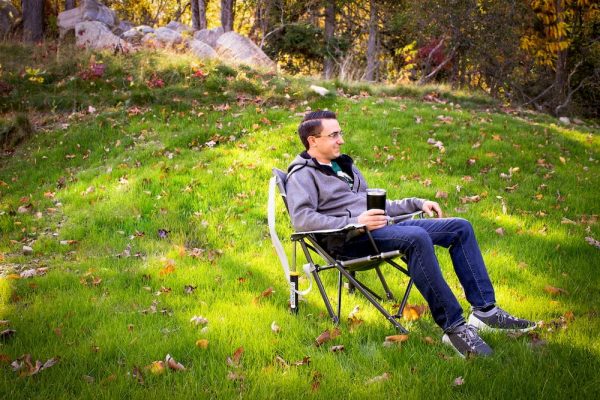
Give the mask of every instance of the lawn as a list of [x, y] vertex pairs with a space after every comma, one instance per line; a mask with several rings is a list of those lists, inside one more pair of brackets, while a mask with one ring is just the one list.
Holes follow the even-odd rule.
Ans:
[[[15, 122], [26, 115], [36, 132], [0, 158], [0, 393], [2, 398], [366, 398], [597, 398], [600, 394], [600, 281], [597, 276], [600, 265], [600, 178], [600, 129], [592, 122], [566, 125], [549, 116], [502, 107], [483, 95], [430, 87], [350, 85], [338, 82], [318, 82], [333, 91], [323, 98], [309, 91], [310, 80], [197, 62], [183, 56], [157, 51], [125, 56], [79, 53], [65, 46], [23, 47], [0, 43], [0, 132], [26, 131]], [[358, 305], [360, 324], [341, 321], [339, 336], [317, 348], [315, 338], [333, 326], [316, 289], [304, 298], [297, 316], [287, 312], [288, 291], [284, 275], [268, 235], [266, 211], [268, 181], [273, 167], [284, 169], [302, 149], [295, 130], [303, 112], [322, 108], [336, 111], [345, 134], [345, 152], [351, 154], [372, 187], [385, 187], [391, 199], [411, 196], [437, 199], [449, 216], [468, 218], [473, 224], [501, 306], [514, 314], [540, 322], [540, 328], [525, 336], [482, 335], [495, 351], [494, 357], [462, 359], [441, 343], [441, 332], [428, 313], [401, 322], [410, 330], [409, 340], [388, 347], [384, 338], [397, 332], [359, 294], [346, 296], [341, 315], [346, 316]], [[445, 250], [440, 248], [439, 257], [446, 277], [467, 313], [469, 309]], [[292, 228], [280, 201], [277, 214], [279, 237], [288, 238]], [[389, 270], [388, 284], [399, 294], [404, 277]], [[408, 302], [412, 305], [425, 304], [416, 289]], [[325, 285], [333, 294], [337, 277], [330, 276]], [[168, 354], [174, 359], [171, 369], [164, 361]], [[343, 345], [344, 351], [330, 351], [334, 345]]]

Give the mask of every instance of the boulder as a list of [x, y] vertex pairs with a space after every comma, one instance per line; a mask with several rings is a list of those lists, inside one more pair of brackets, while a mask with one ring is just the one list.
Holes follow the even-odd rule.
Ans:
[[156, 39], [164, 45], [167, 46], [172, 46], [181, 43], [183, 39], [180, 33], [165, 27], [161, 27], [155, 30]]
[[85, 21], [76, 24], [75, 29], [76, 45], [94, 49], [112, 49], [119, 48], [123, 50], [129, 50], [129, 46], [125, 41], [114, 35], [106, 25], [98, 21]]
[[276, 64], [255, 44], [248, 38], [238, 34], [236, 32], [230, 31], [220, 36], [217, 41], [216, 46], [216, 50], [219, 56], [223, 61], [235, 64], [245, 64], [253, 67], [275, 71], [276, 69]]
[[223, 27], [218, 27], [211, 29], [203, 29], [195, 32], [193, 36], [195, 40], [198, 40], [203, 42], [214, 48], [216, 47], [216, 43], [218, 39], [224, 32]]
[[120, 36], [124, 33], [132, 29], [134, 26], [131, 22], [125, 21], [120, 21], [118, 25], [113, 28], [112, 31], [115, 35]]
[[74, 29], [77, 24], [86, 21], [98, 21], [111, 28], [117, 24], [118, 20], [114, 11], [102, 4], [96, 0], [82, 0], [80, 6], [63, 12], [58, 15], [57, 23], [59, 28], [59, 33], [61, 38], [65, 36], [65, 34]]
[[177, 21], [170, 21], [166, 26], [166, 27], [179, 33], [183, 33], [187, 32], [191, 34], [194, 32], [193, 28]]
[[9, 0], [0, 0], [0, 40], [10, 34], [14, 27], [20, 17], [20, 14], [16, 8], [12, 4]]
[[133, 28], [121, 34], [121, 38], [128, 42], [133, 43], [139, 44], [144, 34], [135, 28]]
[[152, 27], [145, 25], [141, 25], [134, 28], [140, 32], [145, 35], [149, 33], [154, 33], [155, 31]]
[[201, 41], [193, 39], [189, 41], [188, 45], [189, 45], [190, 52], [200, 59], [207, 60], [214, 59], [218, 59], [218, 55], [216, 51], [212, 47], [205, 43]]

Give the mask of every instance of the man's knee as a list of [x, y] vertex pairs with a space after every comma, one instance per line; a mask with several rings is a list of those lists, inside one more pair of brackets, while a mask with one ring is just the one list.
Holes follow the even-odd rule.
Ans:
[[472, 235], [474, 232], [472, 225], [468, 220], [461, 218], [455, 218], [455, 223], [456, 231], [460, 236], [464, 237]]

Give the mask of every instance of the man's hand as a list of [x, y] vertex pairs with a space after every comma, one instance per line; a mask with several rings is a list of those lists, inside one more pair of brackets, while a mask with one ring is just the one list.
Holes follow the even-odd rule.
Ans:
[[422, 207], [422, 211], [423, 211], [428, 214], [429, 217], [434, 217], [434, 213], [437, 214], [438, 219], [439, 218], [443, 218], [443, 214], [441, 208], [437, 202], [430, 201], [428, 200], [423, 203]]
[[378, 209], [372, 209], [366, 211], [359, 215], [358, 220], [358, 224], [364, 224], [367, 228], [370, 231], [381, 228], [387, 225], [388, 219], [385, 215], [384, 210]]

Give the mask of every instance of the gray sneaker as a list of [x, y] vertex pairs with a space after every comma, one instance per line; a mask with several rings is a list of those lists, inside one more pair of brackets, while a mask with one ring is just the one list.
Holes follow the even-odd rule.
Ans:
[[492, 349], [480, 338], [475, 327], [468, 324], [465, 324], [458, 327], [453, 331], [444, 334], [442, 338], [442, 342], [452, 346], [457, 352], [463, 358], [469, 355], [469, 354], [483, 356], [488, 356], [493, 353]]
[[472, 313], [467, 322], [478, 329], [484, 330], [501, 331], [526, 332], [536, 328], [536, 322], [518, 318], [511, 315], [499, 307], [495, 307], [494, 312], [488, 316], [484, 316]]

